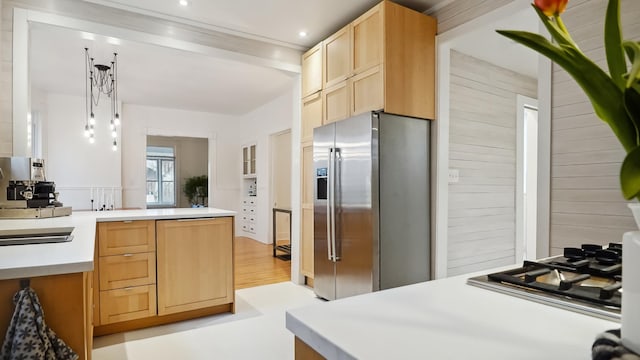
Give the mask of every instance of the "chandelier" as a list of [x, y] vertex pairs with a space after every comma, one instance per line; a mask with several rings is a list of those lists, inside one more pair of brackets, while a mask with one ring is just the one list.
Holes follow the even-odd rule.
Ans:
[[117, 151], [117, 130], [120, 123], [120, 117], [117, 106], [117, 98], [118, 94], [117, 87], [117, 53], [114, 53], [113, 59], [109, 65], [95, 64], [94, 58], [89, 56], [89, 49], [85, 47], [85, 108], [86, 112], [84, 132], [90, 143], [95, 143], [95, 133], [96, 121], [94, 112], [94, 108], [98, 106], [101, 94], [110, 98], [110, 106], [111, 110], [110, 127], [113, 151]]

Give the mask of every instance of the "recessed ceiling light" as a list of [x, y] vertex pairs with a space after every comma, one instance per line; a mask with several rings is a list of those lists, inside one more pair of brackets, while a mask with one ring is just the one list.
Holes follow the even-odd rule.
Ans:
[[299, 34], [300, 37], [305, 37], [307, 36], [307, 32], [303, 31], [300, 31]]
[[180, 0], [179, 3], [182, 6], [188, 6], [189, 4], [188, 0]]

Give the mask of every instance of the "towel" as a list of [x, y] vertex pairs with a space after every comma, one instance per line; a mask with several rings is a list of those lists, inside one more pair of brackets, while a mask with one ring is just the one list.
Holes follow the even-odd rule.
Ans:
[[39, 300], [33, 288], [28, 287], [21, 290], [15, 294], [13, 301], [16, 306], [0, 352], [0, 360], [20, 360], [24, 359], [43, 360], [78, 360], [78, 355], [57, 336], [54, 331], [45, 324], [44, 313]]
[[640, 356], [639, 356], [622, 345], [621, 340], [621, 333], [620, 328], [616, 330], [609, 330], [598, 335], [592, 347], [592, 360], [640, 360]]

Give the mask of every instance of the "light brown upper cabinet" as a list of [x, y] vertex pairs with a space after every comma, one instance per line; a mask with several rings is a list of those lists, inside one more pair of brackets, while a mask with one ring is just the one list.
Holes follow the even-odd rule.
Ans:
[[323, 80], [322, 75], [322, 49], [323, 51], [322, 43], [319, 43], [302, 55], [302, 96], [303, 98], [318, 92], [322, 89]]
[[340, 120], [366, 111], [381, 110], [391, 113], [428, 119], [435, 119], [435, 47], [436, 19], [385, 0], [324, 41], [324, 86], [323, 123]]
[[321, 92], [317, 92], [302, 99], [301, 123], [302, 121], [301, 130], [301, 142], [309, 142], [313, 140], [313, 129], [322, 125], [322, 99]]
[[324, 57], [323, 66], [324, 69], [323, 74], [324, 78], [323, 87], [325, 89], [346, 80], [350, 76], [352, 72], [350, 64], [351, 54], [351, 25], [347, 25], [337, 32], [328, 38], [323, 43], [323, 53]]

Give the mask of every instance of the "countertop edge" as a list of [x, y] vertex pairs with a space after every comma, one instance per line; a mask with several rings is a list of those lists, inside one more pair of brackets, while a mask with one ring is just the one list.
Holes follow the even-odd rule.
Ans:
[[298, 319], [292, 312], [296, 312], [294, 308], [293, 310], [287, 310], [285, 314], [286, 317], [285, 322], [288, 330], [314, 350], [327, 359], [357, 359], [349, 354], [343, 349], [331, 342]]
[[6, 269], [0, 269], [0, 280], [7, 280], [16, 279], [37, 277], [68, 274], [94, 271], [94, 262], [92, 258], [91, 260], [87, 261], [61, 264], [43, 265], [30, 267], [26, 267]]
[[212, 214], [214, 213], [190, 214], [166, 214], [156, 215], [158, 214], [150, 215], [133, 215], [109, 217], [96, 217], [96, 223], [106, 222], [123, 221], [150, 220], [170, 220], [175, 219], [198, 218], [205, 218], [228, 217], [233, 217], [237, 215], [237, 213], [232, 211], [220, 213]]

